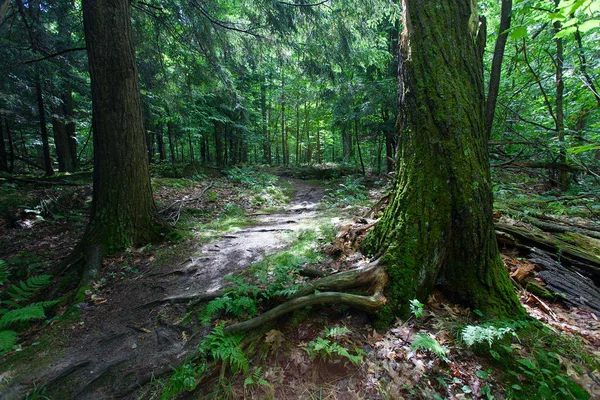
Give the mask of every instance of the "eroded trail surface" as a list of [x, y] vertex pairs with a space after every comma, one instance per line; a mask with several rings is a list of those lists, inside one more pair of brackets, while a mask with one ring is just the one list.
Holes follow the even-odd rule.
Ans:
[[243, 270], [267, 255], [285, 247], [291, 232], [312, 227], [317, 217], [316, 206], [323, 196], [323, 188], [297, 180], [290, 180], [296, 191], [294, 200], [283, 213], [256, 215], [256, 225], [224, 236], [206, 245], [193, 248], [190, 255], [185, 259], [158, 267], [151, 264], [133, 278], [99, 288], [94, 291], [88, 302], [80, 303], [81, 316], [79, 321], [64, 329], [59, 340], [62, 345], [39, 352], [27, 361], [29, 377], [16, 372], [17, 382], [0, 397], [4, 399], [16, 399], [31, 391], [30, 383], [36, 381], [38, 387], [45, 383], [51, 393], [57, 393], [61, 398], [92, 399], [133, 398], [135, 390], [156, 376], [183, 362], [194, 350], [206, 332], [194, 333], [193, 326], [181, 322], [191, 298], [213, 294], [227, 285], [226, 277]]

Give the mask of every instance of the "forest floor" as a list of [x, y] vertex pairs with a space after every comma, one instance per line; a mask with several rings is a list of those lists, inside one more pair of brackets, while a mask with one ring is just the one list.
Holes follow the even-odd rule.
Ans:
[[[272, 304], [266, 299], [241, 307], [248, 291], [273, 289], [273, 298], [284, 296], [278, 284], [299, 285], [307, 280], [297, 274], [299, 266], [331, 273], [364, 265], [369, 261], [356, 250], [356, 242], [347, 238], [375, 220], [362, 216], [369, 212], [367, 193], [374, 201], [383, 194], [380, 187], [370, 191], [351, 180], [325, 184], [286, 178], [278, 181], [261, 173], [247, 179], [248, 171], [236, 171], [227, 178], [203, 175], [187, 179], [156, 178], [152, 183], [162, 212], [180, 227], [164, 244], [130, 250], [105, 260], [101, 279], [78, 297], [76, 307], [61, 307], [45, 326], [37, 324], [22, 332], [23, 343], [3, 357], [0, 369], [0, 399], [39, 398], [65, 399], [160, 398], [329, 398], [333, 399], [392, 398], [600, 398], [599, 364], [600, 324], [594, 312], [545, 301], [521, 288], [518, 296], [533, 319], [527, 322], [484, 321], [477, 312], [448, 303], [439, 292], [432, 295], [425, 305], [414, 304], [414, 316], [385, 330], [374, 330], [369, 314], [327, 306], [299, 311], [260, 331], [254, 349], [246, 355], [198, 357], [198, 350], [218, 322], [211, 322], [205, 311], [224, 293], [223, 288], [233, 288], [227, 298], [230, 309], [240, 304], [240, 318]], [[90, 190], [89, 184], [29, 190], [27, 196], [41, 200], [38, 207], [20, 208], [0, 231], [0, 256], [24, 277], [46, 271], [70, 251], [83, 230]], [[503, 256], [511, 274], [525, 269], [528, 262], [506, 247]], [[478, 343], [467, 345], [469, 331]], [[237, 317], [224, 314], [225, 322]], [[321, 201], [327, 189], [326, 202]], [[235, 345], [242, 346], [243, 337]]]

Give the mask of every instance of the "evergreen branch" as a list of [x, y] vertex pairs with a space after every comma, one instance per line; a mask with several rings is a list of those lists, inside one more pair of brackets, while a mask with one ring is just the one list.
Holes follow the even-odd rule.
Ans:
[[66, 53], [86, 50], [86, 47], [76, 47], [78, 48], [74, 48], [66, 49], [47, 55], [44, 57], [23, 62], [22, 64], [25, 65], [43, 61], [52, 58], [59, 56]]
[[296, 3], [292, 3], [281, 1], [277, 2], [280, 4], [288, 6], [301, 7], [314, 7], [322, 5], [330, 1], [331, 0], [323, 0], [323, 1], [316, 3], [302, 4]]

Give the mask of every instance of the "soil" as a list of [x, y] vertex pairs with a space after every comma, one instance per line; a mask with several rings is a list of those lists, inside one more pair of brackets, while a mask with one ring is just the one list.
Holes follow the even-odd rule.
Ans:
[[251, 227], [229, 234], [202, 246], [190, 246], [188, 254], [167, 264], [154, 265], [152, 258], [146, 259], [140, 254], [130, 254], [134, 261], [125, 267], [124, 274], [135, 265], [138, 273], [126, 273], [124, 280], [112, 280], [110, 284], [98, 285], [87, 293], [86, 301], [78, 304], [81, 318], [64, 331], [65, 338], [62, 344], [37, 353], [27, 362], [29, 371], [6, 371], [2, 377], [18, 376], [18, 380], [1, 395], [0, 399], [19, 399], [32, 390], [32, 382], [43, 383], [61, 398], [90, 399], [128, 398], [133, 396], [132, 392], [158, 375], [180, 364], [194, 351], [208, 329], [199, 332], [189, 323], [181, 323], [188, 310], [183, 298], [215, 294], [229, 283], [225, 278], [240, 272], [265, 256], [287, 246], [291, 232], [309, 227], [317, 215], [316, 207], [324, 192], [323, 188], [300, 180], [288, 179], [295, 189], [294, 199], [284, 211], [273, 214], [255, 214], [256, 224]]

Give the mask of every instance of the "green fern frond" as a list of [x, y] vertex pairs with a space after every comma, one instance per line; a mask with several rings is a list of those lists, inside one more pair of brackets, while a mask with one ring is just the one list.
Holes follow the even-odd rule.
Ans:
[[444, 347], [434, 338], [426, 334], [417, 334], [414, 338], [411, 347], [411, 351], [420, 350], [426, 350], [430, 351], [435, 354], [444, 361], [449, 362], [449, 360], [447, 357], [448, 349]]
[[510, 332], [514, 337], [516, 334], [512, 328], [508, 327], [498, 328], [494, 326], [477, 326], [469, 325], [462, 330], [461, 335], [463, 340], [469, 347], [475, 344], [487, 342], [491, 348], [494, 341], [501, 339]]
[[209, 324], [213, 316], [219, 312], [223, 311], [227, 308], [228, 304], [232, 299], [227, 295], [222, 296], [211, 301], [206, 305], [205, 309], [201, 312], [199, 317], [201, 322], [205, 326]]
[[8, 267], [8, 265], [4, 260], [0, 260], [0, 286], [4, 284], [7, 281], [10, 274]]
[[28, 321], [38, 319], [44, 319], [45, 317], [44, 310], [41, 303], [34, 303], [16, 310], [12, 310], [3, 315], [0, 319], [0, 328], [3, 328], [15, 323]]
[[337, 327], [326, 328], [325, 331], [326, 336], [333, 338], [341, 337], [346, 335], [352, 331], [347, 328], [348, 327], [342, 326], [335, 326]]
[[26, 301], [28, 300], [41, 290], [48, 286], [52, 283], [52, 275], [37, 275], [31, 277], [25, 281], [21, 281], [17, 284], [13, 285], [6, 291], [6, 295], [10, 298], [17, 301]]
[[11, 350], [16, 343], [17, 332], [10, 330], [2, 330], [4, 331], [0, 331], [0, 354], [3, 354]]
[[245, 354], [242, 350], [239, 345], [241, 341], [241, 336], [224, 334], [224, 325], [219, 325], [205, 338], [200, 347], [200, 350], [207, 353], [215, 360], [219, 360], [229, 365], [232, 371], [238, 371], [247, 372], [249, 366], [249, 362]]

